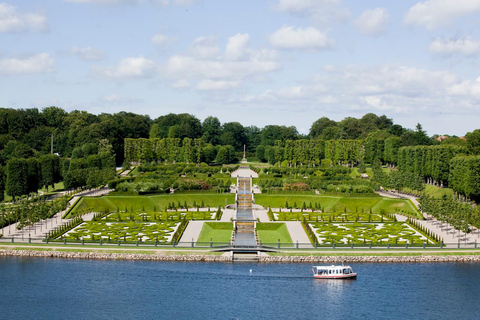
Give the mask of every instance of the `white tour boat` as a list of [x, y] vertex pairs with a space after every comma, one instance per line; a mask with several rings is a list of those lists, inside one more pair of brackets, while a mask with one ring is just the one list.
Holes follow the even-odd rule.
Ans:
[[312, 271], [314, 278], [319, 279], [354, 279], [357, 277], [357, 273], [354, 273], [351, 267], [342, 264], [338, 266], [334, 265], [328, 266], [313, 266]]

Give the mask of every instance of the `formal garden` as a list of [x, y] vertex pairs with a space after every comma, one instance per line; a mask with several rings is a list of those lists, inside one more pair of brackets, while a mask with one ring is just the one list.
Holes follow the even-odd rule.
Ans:
[[[247, 144], [247, 158], [255, 161], [248, 166], [259, 175], [253, 181], [256, 204], [267, 208], [269, 220], [278, 223], [270, 225], [257, 224], [257, 233], [260, 241], [291, 242], [284, 221], [299, 221], [312, 227], [311, 242], [375, 242], [418, 243], [439, 240], [419, 235], [414, 226], [396, 221], [395, 214], [414, 219], [424, 218], [410, 200], [378, 196], [378, 191], [404, 192], [418, 197], [423, 212], [468, 233], [472, 226], [479, 226], [480, 211], [474, 203], [480, 196], [478, 147], [474, 144], [480, 131], [467, 134], [467, 141], [452, 138], [449, 144], [438, 143], [426, 137], [421, 128], [415, 132], [405, 131], [399, 136], [382, 128], [353, 137], [343, 134], [340, 140], [314, 134], [315, 122], [310, 136], [300, 136], [288, 128], [269, 126], [250, 133], [257, 134], [257, 139], [236, 141], [242, 134], [242, 126], [237, 123], [226, 123], [224, 132], [216, 136], [177, 134], [180, 127], [171, 127], [172, 118], [186, 128], [197, 121], [191, 115], [171, 115], [158, 118], [138, 139], [131, 136], [97, 138], [80, 142], [62, 144], [62, 156], [44, 153], [45, 148], [33, 150], [27, 142], [8, 142], [12, 145], [1, 152], [0, 181], [1, 199], [9, 202], [0, 207], [0, 227], [18, 223], [18, 228], [26, 227], [53, 216], [66, 206], [75, 191], [104, 186], [112, 190], [108, 196], [79, 198], [61, 217], [73, 221], [48, 235], [54, 238], [67, 237], [73, 239], [122, 239], [132, 241], [174, 242], [179, 240], [178, 225], [186, 226], [190, 220], [201, 220], [206, 222], [199, 238], [202, 242], [230, 240], [232, 227], [218, 223], [224, 207], [235, 203], [235, 194], [229, 192], [237, 180], [230, 175], [239, 167], [238, 160], [244, 157], [240, 151]], [[53, 187], [56, 193], [64, 188], [70, 193], [54, 201], [48, 198]], [[20, 157], [12, 153], [17, 143], [26, 148]], [[93, 213], [96, 218], [91, 221], [82, 221]], [[205, 126], [217, 125], [212, 117]], [[204, 125], [198, 124], [191, 132], [196, 132]], [[231, 140], [226, 139], [232, 131], [236, 133]], [[362, 123], [375, 115], [357, 120]], [[123, 163], [123, 169], [114, 169]]]
[[181, 223], [176, 221], [168, 222], [137, 222], [133, 221], [127, 222], [88, 221], [83, 223], [62, 235], [61, 238], [65, 238], [68, 240], [88, 240], [93, 241], [101, 239], [105, 241], [119, 241], [127, 242], [131, 241], [167, 243], [172, 241], [172, 237]]
[[422, 234], [407, 223], [397, 222], [371, 223], [335, 223], [323, 222], [321, 223], [311, 223], [310, 226], [314, 233], [317, 239], [319, 244], [373, 244], [377, 245], [394, 244], [432, 244], [437, 242], [433, 239]]

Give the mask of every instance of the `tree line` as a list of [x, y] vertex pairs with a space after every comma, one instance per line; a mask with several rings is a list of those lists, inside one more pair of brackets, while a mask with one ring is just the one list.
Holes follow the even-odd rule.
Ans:
[[[202, 121], [190, 114], [167, 114], [152, 120], [148, 115], [140, 115], [128, 112], [121, 112], [113, 114], [104, 113], [97, 115], [77, 110], [68, 112], [58, 107], [52, 106], [40, 110], [36, 108], [26, 109], [16, 109], [0, 108], [0, 165], [5, 166], [7, 161], [12, 158], [29, 158], [51, 153], [51, 142], [53, 136], [53, 152], [64, 158], [69, 158], [75, 150], [88, 143], [97, 143], [105, 138], [112, 146], [116, 164], [121, 166], [124, 161], [124, 142], [126, 138], [162, 139], [175, 138], [181, 141], [186, 138], [194, 140], [202, 138], [205, 144], [209, 144], [215, 147], [219, 145], [230, 145], [238, 152], [242, 151], [245, 144], [248, 152], [255, 153], [259, 145], [274, 147], [277, 140], [284, 144], [288, 141], [305, 140], [364, 140], [376, 132], [381, 131], [389, 135], [399, 137], [402, 142], [402, 146], [422, 144], [429, 139], [420, 133], [404, 128], [385, 116], [380, 116], [370, 113], [358, 119], [350, 117], [338, 122], [324, 117], [319, 119], [312, 124], [308, 134], [300, 134], [295, 126], [267, 125], [262, 128], [254, 126], [244, 126], [237, 122], [229, 122], [221, 123], [217, 117], [211, 116]], [[294, 160], [286, 156], [289, 162]]]
[[9, 159], [4, 167], [0, 165], [0, 200], [3, 201], [5, 193], [13, 198], [14, 203], [17, 198], [25, 195], [36, 194], [40, 188], [44, 188], [48, 191], [49, 187], [54, 187], [55, 184], [63, 180], [65, 188], [72, 189], [87, 187], [91, 188], [103, 185], [115, 177], [115, 158], [111, 150], [111, 145], [103, 144], [100, 140], [99, 146], [89, 143], [75, 150], [73, 154], [72, 158], [60, 158], [58, 155], [52, 154], [41, 155], [38, 159], [34, 157], [26, 158], [15, 158]]

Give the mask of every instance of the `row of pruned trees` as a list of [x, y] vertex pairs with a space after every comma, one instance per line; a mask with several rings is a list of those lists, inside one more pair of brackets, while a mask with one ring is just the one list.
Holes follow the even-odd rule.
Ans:
[[26, 226], [32, 225], [42, 220], [53, 217], [58, 212], [66, 209], [69, 200], [68, 196], [64, 196], [53, 201], [47, 201], [44, 199], [37, 198], [21, 202], [17, 205], [13, 206], [6, 206], [4, 205], [0, 206], [0, 228], [2, 228], [16, 222], [19, 222], [19, 228]]
[[19, 197], [36, 193], [43, 187], [47, 189], [57, 183], [63, 180], [65, 188], [70, 189], [85, 187], [93, 188], [105, 184], [114, 178], [115, 174], [115, 158], [113, 154], [105, 152], [91, 155], [84, 158], [69, 159], [61, 158], [56, 155], [44, 155], [39, 158], [14, 158], [9, 160], [5, 167], [0, 167], [0, 201], [4, 201], [4, 192], [15, 200]]
[[182, 140], [180, 138], [146, 139], [142, 138], [138, 139], [125, 139], [125, 161], [128, 163], [138, 163], [161, 162], [173, 163], [180, 162], [192, 163], [211, 162], [215, 161], [221, 164], [230, 163], [234, 162], [236, 158], [235, 149], [229, 145], [215, 147], [210, 144], [206, 144], [203, 139], [191, 139], [187, 137]]
[[108, 152], [103, 152], [98, 154], [88, 155], [87, 157], [71, 159], [63, 159], [62, 165], [63, 169], [62, 172], [65, 188], [70, 189], [76, 189], [84, 187], [93, 188], [107, 184], [110, 181], [114, 179], [116, 171], [115, 170], [115, 159], [114, 155]]
[[480, 156], [457, 156], [450, 161], [450, 168], [449, 185], [457, 194], [457, 198], [461, 198], [460, 194], [469, 198], [473, 198], [477, 199], [480, 198]]
[[412, 173], [424, 178], [427, 183], [442, 186], [450, 186], [454, 191], [458, 199], [465, 197], [470, 198], [480, 198], [480, 156], [472, 155], [466, 155], [468, 151], [465, 147], [447, 145], [445, 146], [426, 146], [404, 147], [399, 149], [398, 156], [398, 169], [403, 174]]
[[417, 146], [413, 147], [404, 147], [399, 149], [397, 161], [399, 170], [403, 172], [412, 172], [425, 178], [427, 183], [438, 185], [442, 186], [448, 184], [450, 174], [451, 160], [456, 156], [467, 152], [466, 148], [457, 146]]
[[[33, 158], [24, 159], [22, 158], [15, 158], [8, 161], [7, 164], [3, 170], [3, 177], [0, 177], [4, 182], [3, 184], [8, 195], [12, 196], [14, 202], [17, 197], [37, 192], [39, 188], [44, 187], [48, 189], [49, 185], [53, 187], [55, 183], [60, 181], [60, 160], [58, 156], [54, 155], [43, 155], [39, 159]], [[2, 183], [0, 183], [1, 188]]]
[[433, 216], [440, 221], [448, 223], [458, 230], [461, 230], [465, 232], [470, 232], [469, 226], [473, 225], [479, 228], [480, 224], [480, 213], [479, 208], [474, 206], [470, 203], [466, 202], [460, 202], [445, 196], [441, 199], [437, 199], [424, 195], [419, 200], [420, 206], [420, 210]]
[[313, 166], [318, 165], [323, 162], [327, 165], [354, 165], [362, 161], [364, 157], [364, 140], [315, 140], [301, 139], [299, 140], [286, 140], [284, 144], [281, 140], [276, 140], [274, 146], [265, 146], [261, 145], [257, 147], [256, 157], [263, 162], [267, 161], [272, 164], [283, 162], [288, 167], [302, 165]]

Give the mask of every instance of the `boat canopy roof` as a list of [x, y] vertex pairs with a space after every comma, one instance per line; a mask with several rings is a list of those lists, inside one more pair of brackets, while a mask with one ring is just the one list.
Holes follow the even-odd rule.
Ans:
[[332, 265], [330, 266], [313, 266], [313, 268], [325, 270], [338, 269], [350, 268], [351, 270], [351, 267], [347, 265]]

